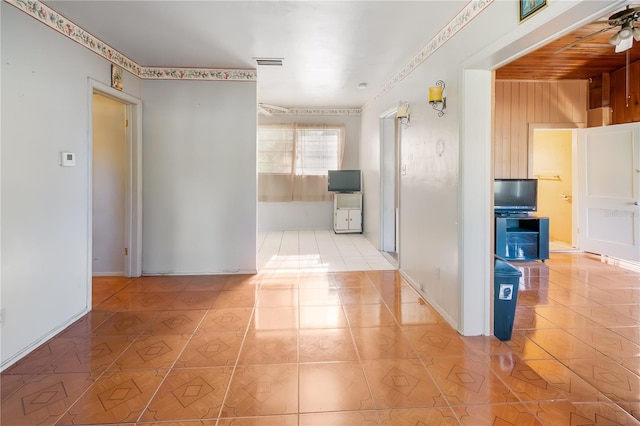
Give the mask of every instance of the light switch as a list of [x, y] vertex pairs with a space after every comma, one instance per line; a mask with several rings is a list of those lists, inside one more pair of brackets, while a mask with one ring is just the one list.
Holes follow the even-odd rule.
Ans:
[[71, 152], [66, 152], [62, 151], [64, 152], [60, 152], [60, 165], [64, 167], [72, 167], [76, 166], [76, 158], [75, 153]]

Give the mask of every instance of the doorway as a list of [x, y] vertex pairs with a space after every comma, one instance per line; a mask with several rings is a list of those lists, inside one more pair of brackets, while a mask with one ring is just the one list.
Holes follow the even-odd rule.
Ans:
[[[142, 273], [142, 190], [141, 182], [142, 166], [141, 116], [142, 112], [142, 101], [89, 78], [88, 102], [89, 108], [88, 157], [88, 173], [91, 183], [88, 188], [88, 232], [87, 249], [88, 279], [87, 306], [92, 307], [92, 292], [94, 269], [96, 277], [115, 274], [126, 277], [139, 277]], [[96, 133], [104, 132], [104, 127], [114, 127], [112, 136], [105, 138], [113, 144], [106, 153], [102, 141], [95, 141]], [[100, 226], [108, 226], [114, 237], [106, 236]], [[111, 110], [106, 117], [103, 108], [106, 104], [106, 110]], [[94, 150], [97, 158], [94, 164]], [[94, 246], [94, 233], [97, 239]], [[109, 160], [105, 166], [105, 157]], [[114, 124], [108, 124], [112, 119]], [[106, 244], [106, 237], [110, 238]]]
[[93, 97], [93, 116], [92, 185], [92, 221], [93, 225], [92, 242], [92, 273], [93, 277], [104, 276], [125, 276], [125, 260], [128, 254], [125, 220], [127, 192], [131, 190], [127, 187], [126, 168], [128, 161], [128, 147], [130, 143], [127, 132], [126, 104], [118, 100], [94, 92]]
[[381, 146], [381, 218], [381, 252], [398, 268], [400, 263], [399, 244], [399, 228], [400, 196], [399, 192], [400, 172], [399, 162], [400, 154], [400, 131], [397, 118], [397, 111], [394, 109], [381, 116], [380, 124]]
[[531, 148], [531, 157], [530, 177], [538, 179], [538, 216], [549, 218], [549, 245], [550, 251], [568, 251], [575, 250], [576, 246], [577, 224], [575, 219], [574, 196], [574, 177], [576, 141], [576, 133], [574, 129], [550, 128], [537, 128], [533, 127], [530, 134]]

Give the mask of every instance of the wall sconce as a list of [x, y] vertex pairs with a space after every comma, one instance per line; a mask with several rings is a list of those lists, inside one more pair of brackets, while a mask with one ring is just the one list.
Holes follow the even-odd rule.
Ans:
[[398, 119], [399, 123], [405, 126], [406, 127], [408, 127], [410, 122], [410, 118], [409, 103], [406, 101], [402, 101], [404, 102], [399, 102], [399, 104], [397, 110], [396, 118]]
[[445, 87], [445, 81], [439, 80], [436, 82], [436, 86], [429, 87], [429, 102], [432, 106], [434, 110], [438, 111], [438, 116], [441, 117], [444, 115], [444, 111], [446, 108], [446, 97], [443, 96], [443, 91]]

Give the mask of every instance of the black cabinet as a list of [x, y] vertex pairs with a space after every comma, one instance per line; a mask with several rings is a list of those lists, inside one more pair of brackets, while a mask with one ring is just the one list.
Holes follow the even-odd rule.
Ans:
[[549, 258], [549, 219], [546, 217], [538, 217], [528, 216], [524, 217], [510, 216], [496, 216], [495, 225], [495, 254], [500, 257], [509, 260], [545, 260]]

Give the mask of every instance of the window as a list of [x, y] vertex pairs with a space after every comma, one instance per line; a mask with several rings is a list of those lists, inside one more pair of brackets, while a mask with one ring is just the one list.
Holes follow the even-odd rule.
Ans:
[[295, 175], [327, 175], [327, 170], [336, 170], [338, 167], [338, 153], [339, 143], [343, 130], [336, 128], [316, 129], [311, 128], [307, 129], [296, 129], [297, 148], [296, 153], [296, 164]]
[[258, 130], [258, 147], [259, 201], [312, 201], [331, 200], [331, 195], [327, 190], [327, 171], [341, 168], [345, 135], [344, 126], [293, 124], [279, 124], [277, 125], [259, 125]]

